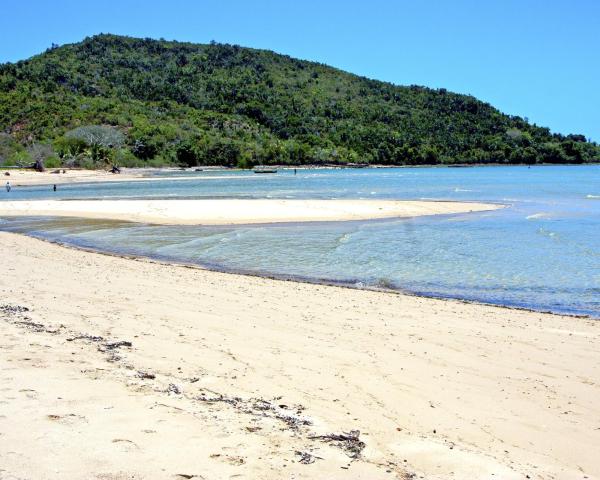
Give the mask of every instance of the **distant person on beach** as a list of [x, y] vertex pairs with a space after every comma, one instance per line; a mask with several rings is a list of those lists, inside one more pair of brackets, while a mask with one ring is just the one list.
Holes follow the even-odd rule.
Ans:
[[55, 183], [53, 186], [53, 191], [56, 191], [57, 190], [57, 186]]
[[6, 186], [6, 191], [9, 192], [11, 191], [11, 187], [10, 182], [7, 181]]

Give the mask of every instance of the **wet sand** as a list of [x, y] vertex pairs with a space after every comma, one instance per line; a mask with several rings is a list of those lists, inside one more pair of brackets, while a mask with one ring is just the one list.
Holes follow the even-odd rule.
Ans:
[[425, 478], [484, 479], [579, 479], [600, 477], [597, 448], [600, 443], [600, 332], [596, 321], [499, 307], [236, 275], [84, 252], [9, 233], [0, 233], [0, 256], [4, 270], [0, 280], [0, 475], [9, 478], [183, 479], [262, 478], [401, 479], [412, 473]]

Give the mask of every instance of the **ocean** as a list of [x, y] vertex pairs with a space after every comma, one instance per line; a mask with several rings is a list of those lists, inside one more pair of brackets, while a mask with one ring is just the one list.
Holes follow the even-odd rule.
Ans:
[[0, 194], [0, 201], [24, 199], [241, 198], [329, 199], [338, 198], [480, 201], [505, 204], [508, 208], [487, 212], [385, 220], [211, 227], [199, 226], [161, 226], [123, 222], [43, 217], [0, 218], [0, 229], [101, 251], [150, 257], [170, 261], [195, 264], [218, 270], [348, 285], [358, 288], [383, 288], [442, 298], [453, 298], [600, 318], [600, 165], [580, 166], [534, 166], [449, 168], [301, 169], [261, 175], [238, 171], [169, 172], [150, 182], [126, 182], [59, 185], [57, 193], [47, 186], [18, 187]]

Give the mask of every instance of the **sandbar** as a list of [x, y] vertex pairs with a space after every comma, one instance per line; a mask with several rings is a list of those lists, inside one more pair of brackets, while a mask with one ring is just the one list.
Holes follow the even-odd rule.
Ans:
[[221, 225], [292, 222], [365, 220], [398, 217], [412, 217], [428, 215], [466, 213], [498, 209], [501, 205], [467, 202], [380, 200], [325, 200], [229, 199], [203, 200], [68, 200], [0, 201], [0, 216], [59, 216], [122, 220], [158, 224], [178, 224]]

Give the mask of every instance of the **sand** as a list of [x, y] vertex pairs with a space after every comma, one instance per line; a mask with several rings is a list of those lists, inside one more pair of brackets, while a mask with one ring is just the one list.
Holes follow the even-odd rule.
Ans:
[[462, 202], [401, 201], [365, 200], [249, 200], [222, 199], [214, 200], [71, 200], [8, 201], [0, 202], [0, 216], [41, 215], [64, 216], [124, 220], [162, 224], [198, 224], [211, 225], [319, 221], [337, 221], [420, 216], [425, 215], [462, 213], [498, 209], [500, 205]]
[[[0, 233], [0, 255], [3, 271], [0, 282], [0, 478], [49, 479], [220, 479], [231, 478], [392, 479], [414, 474], [430, 479], [567, 479], [600, 478], [600, 329], [594, 320], [410, 296], [227, 274], [79, 251], [14, 234]], [[359, 441], [342, 442], [313, 437], [359, 430]], [[28, 307], [30, 311], [16, 312], [16, 306]]]
[[[229, 179], [260, 180], [261, 175], [248, 175], [242, 176], [235, 174], [236, 170], [212, 167], [205, 167], [202, 171], [193, 173], [189, 170], [185, 175], [164, 177], [156, 174], [162, 172], [180, 172], [179, 168], [124, 168], [120, 174], [113, 174], [107, 170], [64, 169], [65, 173], [60, 169], [49, 169], [44, 172], [38, 172], [28, 169], [0, 169], [4, 185], [8, 180], [14, 188], [20, 187], [54, 185], [58, 186], [67, 184], [109, 182], [146, 182], [163, 181], [178, 182], [221, 179]], [[10, 176], [4, 175], [8, 170]], [[59, 170], [61, 173], [53, 173]], [[226, 171], [231, 174], [222, 173]]]
[[[37, 172], [33, 170], [25, 169], [0, 169], [0, 173], [3, 183], [10, 182], [13, 187], [24, 186], [81, 183], [96, 182], [119, 181], [129, 181], [133, 180], [144, 179], [143, 175], [149, 172], [145, 169], [124, 169], [121, 174], [113, 174], [108, 171], [104, 170], [66, 169], [48, 169], [44, 172]], [[60, 170], [61, 173], [52, 173]], [[10, 175], [4, 175], [7, 171]]]

